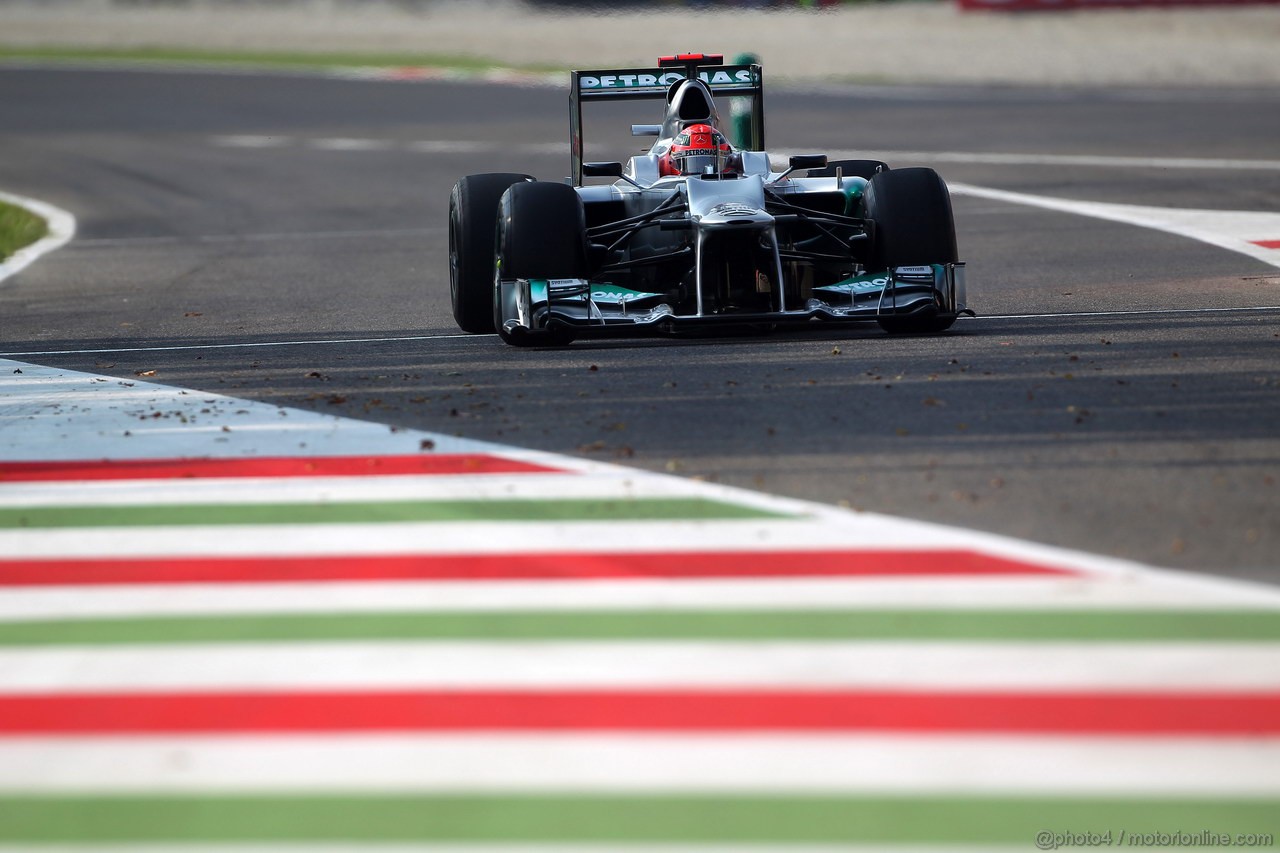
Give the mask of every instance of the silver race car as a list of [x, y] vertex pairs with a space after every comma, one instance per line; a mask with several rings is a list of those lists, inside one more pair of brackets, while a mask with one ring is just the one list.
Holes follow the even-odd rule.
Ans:
[[[873, 159], [834, 161], [818, 154], [791, 156], [785, 169], [776, 172], [764, 147], [763, 78], [760, 65], [725, 65], [720, 56], [685, 54], [660, 59], [658, 68], [571, 72], [570, 98], [572, 176], [566, 182], [542, 182], [521, 174], [477, 174], [462, 178], [451, 191], [449, 219], [450, 283], [454, 318], [465, 332], [497, 333], [512, 346], [560, 346], [577, 338], [664, 333], [715, 326], [760, 330], [787, 323], [875, 321], [889, 333], [937, 333], [948, 329], [966, 308], [964, 264], [959, 261], [949, 191], [937, 172], [926, 168], [893, 169]], [[583, 162], [583, 105], [614, 99], [654, 99], [666, 102], [662, 124], [632, 126], [633, 135], [658, 137], [650, 149], [626, 162]], [[715, 101], [717, 95], [731, 101], [734, 142], [730, 142]], [[612, 182], [585, 184], [586, 178], [607, 178]]]

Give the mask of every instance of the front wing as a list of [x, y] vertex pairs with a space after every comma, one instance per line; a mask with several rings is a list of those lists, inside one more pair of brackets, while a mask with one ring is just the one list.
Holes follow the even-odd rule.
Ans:
[[709, 326], [802, 324], [815, 321], [834, 322], [867, 321], [890, 316], [903, 317], [928, 314], [955, 315], [967, 312], [964, 262], [910, 267], [855, 276], [839, 283], [815, 288], [802, 307], [781, 311], [677, 314], [661, 294], [637, 291], [610, 284], [577, 279], [520, 279], [499, 281], [496, 295], [503, 331], [514, 339], [558, 329], [569, 330], [577, 337], [656, 334]]

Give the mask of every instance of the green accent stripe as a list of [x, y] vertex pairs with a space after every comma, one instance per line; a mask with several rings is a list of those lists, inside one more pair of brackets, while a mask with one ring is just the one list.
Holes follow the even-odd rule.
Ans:
[[1145, 611], [854, 610], [784, 611], [698, 610], [654, 611], [602, 611], [440, 612], [351, 614], [273, 614], [92, 619], [0, 623], [0, 646], [304, 641], [493, 639], [498, 640], [815, 640], [1106, 641], [1280, 641], [1280, 611], [1151, 612]]
[[1136, 833], [1209, 830], [1236, 833], [1276, 832], [1280, 799], [991, 798], [951, 797], [660, 795], [372, 795], [322, 796], [128, 796], [9, 797], [0, 799], [0, 840], [12, 842], [307, 841], [498, 841], [769, 842], [1023, 843], [1031, 850], [1037, 832], [1051, 831]]
[[560, 499], [538, 500], [509, 499], [267, 504], [209, 504], [102, 506], [64, 506], [25, 508], [0, 508], [0, 529], [107, 527], [138, 527], [188, 525], [242, 525], [487, 521], [616, 521], [740, 519], [794, 517], [741, 505], [701, 498], [622, 499]]

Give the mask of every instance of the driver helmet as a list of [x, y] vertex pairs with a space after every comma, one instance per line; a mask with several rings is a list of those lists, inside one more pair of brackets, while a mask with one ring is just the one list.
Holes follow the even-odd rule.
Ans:
[[732, 147], [718, 130], [708, 124], [695, 124], [681, 130], [673, 140], [669, 150], [662, 160], [661, 175], [691, 175], [702, 174], [708, 171], [730, 173], [737, 170]]

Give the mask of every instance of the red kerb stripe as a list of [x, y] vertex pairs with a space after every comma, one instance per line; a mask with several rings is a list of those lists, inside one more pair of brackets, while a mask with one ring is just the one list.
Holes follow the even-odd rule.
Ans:
[[1264, 240], [1252, 241], [1254, 244], [1264, 248], [1273, 249], [1280, 249], [1280, 239], [1275, 240]]
[[521, 461], [482, 454], [422, 454], [392, 456], [210, 458], [139, 460], [99, 460], [0, 462], [0, 482], [185, 479], [192, 478], [303, 477], [389, 476], [394, 475], [441, 475], [562, 472], [558, 469]]
[[514, 691], [235, 693], [28, 695], [0, 697], [0, 735], [118, 735], [424, 731], [859, 731], [1109, 735], [1185, 735], [1254, 736], [1280, 733], [1280, 693], [1179, 693], [772, 692], [730, 691]]
[[1072, 576], [1073, 572], [965, 550], [910, 551], [867, 551], [687, 552], [629, 553], [536, 553], [461, 555], [377, 555], [258, 557], [193, 557], [0, 560], [0, 586], [306, 582], [335, 581], [561, 580], [582, 579], [943, 576]]

